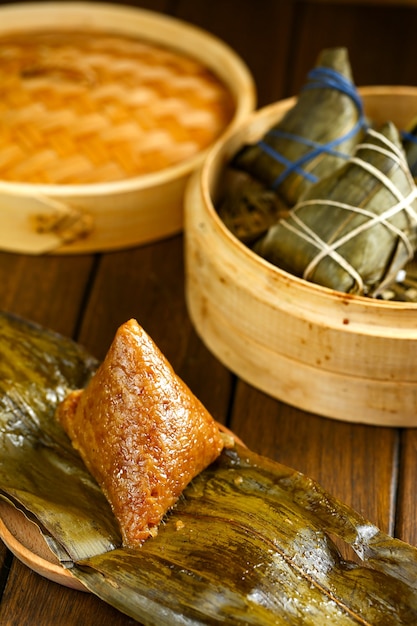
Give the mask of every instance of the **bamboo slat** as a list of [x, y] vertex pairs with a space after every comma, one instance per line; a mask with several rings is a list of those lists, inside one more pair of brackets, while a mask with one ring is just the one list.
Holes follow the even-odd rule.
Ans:
[[252, 77], [242, 60], [225, 44], [210, 34], [174, 18], [126, 6], [66, 2], [13, 5], [0, 8], [0, 144], [0, 192], [6, 220], [0, 239], [0, 249], [34, 253], [53, 251], [66, 253], [116, 249], [168, 236], [182, 230], [182, 198], [184, 185], [189, 175], [201, 162], [208, 147], [254, 107], [255, 93]]
[[[295, 277], [261, 259], [235, 238], [226, 228], [216, 212], [212, 201], [223, 167], [243, 144], [258, 139], [293, 103], [292, 99], [265, 108], [251, 116], [250, 121], [211, 152], [203, 168], [190, 182], [186, 199], [186, 287], [189, 312], [198, 333], [215, 355], [241, 378], [276, 398], [310, 412], [347, 421], [396, 426], [416, 426], [417, 386], [416, 353], [417, 349], [416, 304], [388, 302], [333, 291]], [[366, 111], [369, 98], [370, 111], [380, 123], [390, 116], [400, 127], [413, 117], [417, 101], [417, 89], [405, 88], [370, 89], [361, 89]], [[404, 98], [408, 106], [400, 104]]]

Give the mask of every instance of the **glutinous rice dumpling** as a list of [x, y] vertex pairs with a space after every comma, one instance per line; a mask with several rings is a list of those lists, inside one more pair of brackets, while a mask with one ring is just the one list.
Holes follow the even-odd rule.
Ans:
[[134, 319], [120, 326], [103, 362], [85, 389], [72, 391], [58, 407], [56, 415], [74, 446], [80, 453], [88, 469], [97, 481], [110, 504], [120, 527], [124, 546], [138, 547], [148, 538], [155, 535], [163, 516], [175, 503], [188, 483], [219, 456], [224, 444], [218, 426], [209, 413], [179, 377], [151, 339]]
[[417, 188], [408, 166], [396, 127], [390, 122], [379, 130], [369, 129], [362, 143], [357, 146], [354, 156], [343, 166], [311, 188], [290, 212], [288, 216], [278, 221], [253, 247], [254, 251], [271, 262], [294, 275], [335, 290], [353, 294], [376, 296], [381, 288], [395, 279], [399, 271], [414, 256], [417, 233]]
[[267, 132], [257, 143], [245, 145], [237, 154], [232, 163], [234, 167], [245, 171], [277, 193], [290, 208], [310, 186], [342, 165], [352, 153], [357, 143], [362, 139], [366, 125], [361, 99], [354, 84], [346, 48], [324, 49], [319, 57], [293, 107], [289, 109], [282, 119]]

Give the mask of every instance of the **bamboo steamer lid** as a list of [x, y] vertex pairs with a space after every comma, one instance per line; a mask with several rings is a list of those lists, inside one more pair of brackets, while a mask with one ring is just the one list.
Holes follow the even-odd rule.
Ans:
[[[292, 276], [259, 257], [233, 236], [220, 219], [212, 203], [223, 167], [244, 144], [258, 140], [294, 103], [294, 99], [288, 99], [253, 113], [246, 122], [211, 150], [203, 166], [189, 181], [185, 203], [186, 296], [189, 313], [197, 332], [216, 357], [244, 380], [273, 397], [309, 412], [336, 419], [377, 425], [410, 427], [417, 425], [417, 304], [384, 301], [336, 292]], [[415, 115], [417, 108], [417, 88], [401, 87], [365, 87], [360, 89], [366, 113], [378, 122], [390, 119], [402, 129]]]
[[[1, 213], [0, 249], [25, 253], [80, 253], [111, 250], [141, 244], [178, 233], [183, 228], [183, 193], [188, 177], [203, 160], [208, 148], [230, 128], [234, 127], [255, 107], [255, 90], [253, 80], [244, 62], [225, 44], [210, 34], [175, 18], [131, 7], [101, 3], [76, 2], [11, 4], [0, 8], [0, 42], [18, 36], [27, 45], [42, 34], [64, 38], [59, 55], [35, 66], [21, 67], [21, 77], [26, 71], [32, 84], [44, 96], [47, 108], [12, 84], [7, 71], [0, 79], [4, 115], [2, 125], [6, 130], [0, 157], [0, 189]], [[160, 83], [157, 102], [153, 101], [153, 88], [136, 89], [145, 76], [153, 74]], [[40, 145], [38, 153], [24, 155], [24, 142], [15, 142], [12, 131]], [[105, 151], [118, 156], [117, 165], [106, 165]], [[230, 111], [221, 110], [222, 91], [232, 104]], [[46, 135], [53, 136], [53, 145], [41, 146]], [[146, 143], [153, 160], [149, 166], [144, 148]], [[137, 124], [136, 119], [139, 107], [145, 112]], [[188, 101], [177, 107], [182, 96], [188, 94]], [[157, 151], [160, 143], [165, 151], [161, 158]], [[163, 111], [155, 122], [157, 105]], [[201, 106], [204, 89], [207, 108]], [[104, 54], [101, 46], [104, 39], [107, 47]], [[162, 118], [173, 127], [162, 126]], [[18, 56], [17, 51], [3, 53]], [[136, 171], [136, 160], [142, 164]]]

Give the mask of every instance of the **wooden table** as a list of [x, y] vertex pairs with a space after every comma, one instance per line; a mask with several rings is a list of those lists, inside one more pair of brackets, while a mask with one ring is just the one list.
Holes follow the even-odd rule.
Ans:
[[[183, 263], [183, 237], [179, 236], [139, 248], [98, 255], [33, 257], [0, 252], [0, 308], [23, 316], [76, 339], [99, 358], [103, 357], [119, 324], [134, 316], [156, 342], [179, 374], [219, 421], [225, 423], [254, 450], [303, 472], [315, 479], [330, 492], [362, 514], [386, 532], [417, 545], [417, 462], [417, 430], [373, 427], [340, 422], [309, 414], [272, 399], [238, 379], [211, 355], [195, 333], [188, 316], [184, 296]], [[347, 7], [347, 3], [265, 2], [264, 13], [254, 12], [255, 3], [228, 2], [211, 4], [204, 1], [144, 2], [136, 4], [166, 11], [176, 5], [179, 16], [206, 27], [226, 39], [244, 56], [254, 73], [259, 89], [261, 105], [295, 92], [317, 51], [338, 39], [350, 48], [359, 84], [413, 83], [415, 79], [415, 38], [411, 37], [401, 65], [389, 51], [398, 49], [390, 37], [387, 44], [371, 27], [364, 31], [373, 42], [364, 58], [360, 41], [362, 35], [355, 25], [374, 24], [377, 18], [370, 8]], [[126, 625], [134, 622], [88, 593], [73, 591], [40, 577], [22, 564], [1, 545], [0, 550], [0, 624], [10, 626], [41, 626]], [[413, 34], [417, 14], [405, 9], [395, 13], [385, 8], [380, 16], [387, 23], [401, 21], [398, 37], [405, 41], [404, 29]], [[239, 11], [240, 21], [232, 21], [232, 7]], [[378, 54], [389, 61], [382, 69]], [[271, 45], [277, 54], [271, 56]], [[286, 59], [292, 59], [291, 69]]]
[[[416, 518], [417, 506], [415, 451], [417, 447], [417, 431], [357, 425], [335, 421], [308, 414], [272, 399], [239, 380], [211, 355], [196, 335], [188, 318], [184, 295], [183, 266], [183, 237], [178, 236], [136, 249], [99, 255], [34, 257], [0, 253], [0, 308], [17, 313], [76, 339], [98, 357], [103, 358], [118, 325], [134, 316], [153, 338], [171, 362], [175, 369], [218, 420], [225, 423], [254, 450], [299, 470], [317, 480], [329, 491], [384, 530], [413, 544], [417, 544]], [[0, 588], [2, 593], [0, 605], [0, 624], [46, 626], [60, 624], [71, 626], [134, 623], [130, 619], [89, 594], [68, 589], [42, 578], [23, 565], [2, 546], [0, 553]]]

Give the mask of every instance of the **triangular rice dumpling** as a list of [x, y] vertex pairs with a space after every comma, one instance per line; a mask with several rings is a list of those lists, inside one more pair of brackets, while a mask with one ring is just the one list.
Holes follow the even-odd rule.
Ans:
[[254, 249], [260, 255], [281, 268], [299, 277], [342, 292], [376, 296], [382, 286], [395, 279], [399, 271], [414, 254], [417, 229], [417, 188], [408, 167], [396, 127], [388, 122], [380, 131], [369, 129], [363, 143], [358, 146], [353, 157], [337, 171], [311, 188], [291, 211], [289, 215], [270, 228], [267, 234], [255, 244]]
[[233, 164], [236, 168], [246, 171], [278, 193], [289, 206], [293, 206], [306, 189], [335, 169], [340, 167], [352, 153], [356, 145], [363, 138], [365, 123], [361, 99], [353, 82], [347, 49], [343, 48], [324, 49], [318, 59], [316, 66], [308, 75], [308, 79], [295, 104], [274, 127], [269, 130], [257, 144], [244, 146], [235, 157]]
[[175, 373], [167, 360], [137, 321], [132, 319], [120, 326], [104, 360], [85, 389], [73, 390], [58, 407], [56, 416], [106, 496], [119, 523], [124, 545], [132, 547], [140, 546], [144, 540], [156, 534], [163, 516], [175, 503], [188, 483], [218, 457], [223, 447], [223, 441], [216, 422], [187, 386]]

